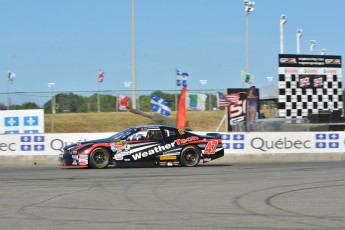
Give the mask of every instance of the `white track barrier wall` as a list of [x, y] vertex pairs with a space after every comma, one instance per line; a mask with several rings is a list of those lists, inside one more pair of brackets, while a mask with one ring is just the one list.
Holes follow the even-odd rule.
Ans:
[[[226, 163], [255, 161], [253, 162], [282, 161], [343, 161], [345, 158], [345, 147], [344, 149], [345, 132], [252, 132], [248, 133], [222, 133], [222, 137], [225, 149], [225, 157], [215, 161]], [[110, 137], [113, 133], [71, 133], [55, 134], [20, 134], [0, 135], [0, 165], [17, 164], [56, 164], [58, 155], [64, 146], [75, 142]], [[205, 134], [205, 132], [194, 132], [200, 134]]]

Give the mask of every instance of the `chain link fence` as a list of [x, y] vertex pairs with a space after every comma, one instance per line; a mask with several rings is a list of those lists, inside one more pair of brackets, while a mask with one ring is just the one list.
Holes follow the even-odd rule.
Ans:
[[[294, 132], [301, 131], [299, 132], [308, 131], [328, 131], [329, 129], [329, 125], [327, 124], [310, 124], [309, 120], [306, 118], [293, 118], [289, 119], [285, 118], [270, 118], [266, 119], [257, 119], [254, 125], [254, 131], [259, 132]], [[245, 121], [241, 121], [231, 126], [234, 133], [235, 132], [245, 132], [246, 130]]]

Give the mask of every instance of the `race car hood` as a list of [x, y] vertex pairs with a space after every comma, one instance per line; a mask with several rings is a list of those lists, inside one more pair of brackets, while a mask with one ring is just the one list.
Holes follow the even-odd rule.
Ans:
[[100, 139], [87, 141], [74, 143], [66, 146], [62, 149], [65, 150], [67, 150], [73, 148], [77, 146], [84, 146], [91, 145], [99, 143], [104, 143], [111, 142], [112, 140], [108, 138], [103, 138], [105, 139]]

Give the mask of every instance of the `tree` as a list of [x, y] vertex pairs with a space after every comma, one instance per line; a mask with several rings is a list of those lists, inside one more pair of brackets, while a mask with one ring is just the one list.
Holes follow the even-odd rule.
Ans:
[[[82, 96], [76, 95], [72, 93], [60, 93], [55, 96], [56, 104], [56, 112], [85, 112], [87, 111], [87, 107]], [[52, 111], [51, 104], [51, 100], [50, 100], [44, 104], [44, 107], [45, 113], [51, 113]]]
[[139, 97], [140, 110], [146, 112], [150, 111], [150, 96], [148, 95], [144, 95]]
[[[102, 95], [101, 93], [100, 98], [100, 108], [101, 112], [112, 112], [116, 111], [116, 106], [117, 100], [116, 96], [108, 95]], [[88, 107], [88, 111], [96, 112], [98, 109], [98, 104], [97, 99], [98, 101], [98, 96], [95, 92], [95, 94], [85, 98], [85, 102], [87, 103]]]
[[41, 107], [39, 107], [36, 103], [32, 102], [27, 102], [21, 105], [17, 106], [17, 109], [21, 110], [30, 109], [41, 109]]

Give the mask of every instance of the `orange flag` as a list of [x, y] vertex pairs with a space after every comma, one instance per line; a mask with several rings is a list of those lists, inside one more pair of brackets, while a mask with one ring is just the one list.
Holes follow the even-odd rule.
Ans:
[[186, 98], [187, 86], [184, 86], [181, 92], [179, 100], [177, 115], [176, 123], [176, 127], [179, 129], [185, 129], [187, 117], [186, 114]]

